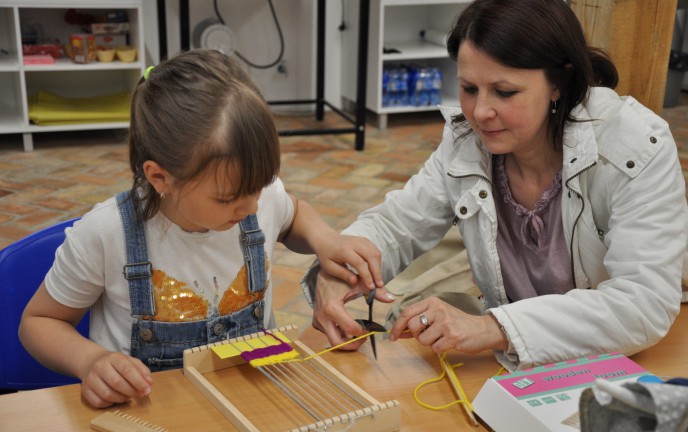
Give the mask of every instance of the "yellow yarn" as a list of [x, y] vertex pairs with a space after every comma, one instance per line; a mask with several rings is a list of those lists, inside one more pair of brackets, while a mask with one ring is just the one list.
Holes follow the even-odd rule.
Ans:
[[305, 358], [304, 361], [337, 349], [341, 347], [359, 340], [370, 336], [375, 334], [376, 333], [383, 333], [381, 332], [377, 332], [373, 331], [347, 341], [338, 345], [329, 348]]
[[[465, 404], [472, 411], [472, 407], [454, 371], [454, 368], [462, 366], [464, 363], [451, 364], [446, 361], [446, 353], [443, 353], [440, 357], [440, 362], [442, 366], [442, 374], [438, 377], [427, 380], [419, 384], [414, 390], [414, 398], [419, 405], [432, 410], [440, 410], [458, 404]], [[438, 406], [430, 405], [421, 401], [418, 395], [419, 390], [426, 385], [437, 382], [443, 379], [447, 370], [451, 373], [450, 379], [453, 379], [456, 384], [460, 394], [461, 399], [458, 399], [444, 405]], [[447, 364], [447, 368], [443, 367]]]
[[288, 352], [252, 360], [249, 363], [251, 366], [256, 367], [266, 366], [282, 362], [291, 361], [299, 357], [299, 354], [293, 350]]

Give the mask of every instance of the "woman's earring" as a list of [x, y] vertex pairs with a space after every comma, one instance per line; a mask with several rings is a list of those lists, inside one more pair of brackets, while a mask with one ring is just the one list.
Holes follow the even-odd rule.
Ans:
[[551, 104], [551, 113], [554, 114], [557, 112], [557, 101], [552, 101]]
[[165, 197], [165, 193], [164, 191], [160, 193], [160, 198], [162, 201]]

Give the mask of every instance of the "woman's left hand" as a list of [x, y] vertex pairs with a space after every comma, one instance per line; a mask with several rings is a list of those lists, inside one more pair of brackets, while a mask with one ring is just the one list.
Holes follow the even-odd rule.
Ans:
[[468, 314], [435, 297], [431, 297], [406, 307], [401, 313], [391, 331], [390, 340], [393, 341], [399, 338], [415, 337], [420, 344], [432, 347], [434, 352], [440, 353], [452, 350], [472, 354], [489, 349], [507, 350], [508, 346], [508, 341], [495, 318], [490, 314], [479, 316]]

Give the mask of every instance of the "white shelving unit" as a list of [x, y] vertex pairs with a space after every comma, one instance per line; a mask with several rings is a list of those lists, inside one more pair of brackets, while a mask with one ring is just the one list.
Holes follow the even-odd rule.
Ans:
[[[0, 96], [0, 134], [19, 133], [23, 134], [23, 144], [26, 151], [34, 150], [32, 133], [94, 129], [113, 129], [128, 128], [128, 122], [85, 123], [55, 126], [39, 126], [30, 123], [28, 112], [28, 99], [36, 92], [42, 90], [70, 98], [93, 97], [125, 91], [132, 91], [145, 69], [144, 35], [142, 17], [142, 5], [140, 0], [76, 0], [66, 1], [0, 0]], [[21, 23], [39, 24], [46, 37], [58, 38], [62, 45], [68, 43], [70, 34], [83, 32], [79, 25], [71, 25], [64, 21], [65, 14], [70, 8], [82, 13], [97, 15], [106, 11], [123, 10], [127, 12], [129, 24], [129, 44], [137, 49], [137, 61], [129, 63], [122, 62], [75, 64], [68, 58], [57, 59], [54, 64], [40, 65], [24, 65], [22, 56]]]
[[[449, 59], [445, 46], [425, 41], [421, 36], [421, 32], [431, 30], [446, 34], [457, 15], [472, 0], [371, 0], [370, 20], [366, 107], [378, 115], [378, 127], [382, 129], [386, 128], [388, 115], [392, 114], [436, 110], [437, 106], [401, 106], [385, 107], [382, 103], [382, 72], [385, 65], [414, 64], [438, 68], [443, 75], [442, 98], [442, 105], [458, 106], [458, 87], [456, 81], [456, 63]], [[351, 72], [355, 66], [354, 46], [352, 41], [345, 37], [342, 43], [343, 62], [342, 83], [343, 106], [349, 106], [355, 98], [355, 75]], [[383, 48], [396, 49], [400, 53], [383, 53]]]

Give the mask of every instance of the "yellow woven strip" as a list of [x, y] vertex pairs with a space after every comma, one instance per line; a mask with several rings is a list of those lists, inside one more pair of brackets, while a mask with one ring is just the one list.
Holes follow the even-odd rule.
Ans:
[[288, 352], [257, 359], [250, 361], [250, 365], [254, 367], [260, 367], [293, 360], [299, 357], [299, 354], [293, 350]]
[[210, 349], [221, 359], [224, 359], [237, 356], [241, 354], [239, 350], [231, 344], [223, 344], [225, 345], [214, 346]]
[[[225, 344], [212, 347], [212, 351], [221, 359], [224, 359], [240, 355], [243, 351], [250, 351], [256, 348], [268, 346], [278, 345], [283, 342], [286, 343], [290, 343], [290, 340], [280, 332], [273, 333], [274, 337], [269, 335], [264, 335], [257, 338], [246, 341], [240, 341], [233, 344]], [[275, 339], [276, 336], [280, 340]]]

